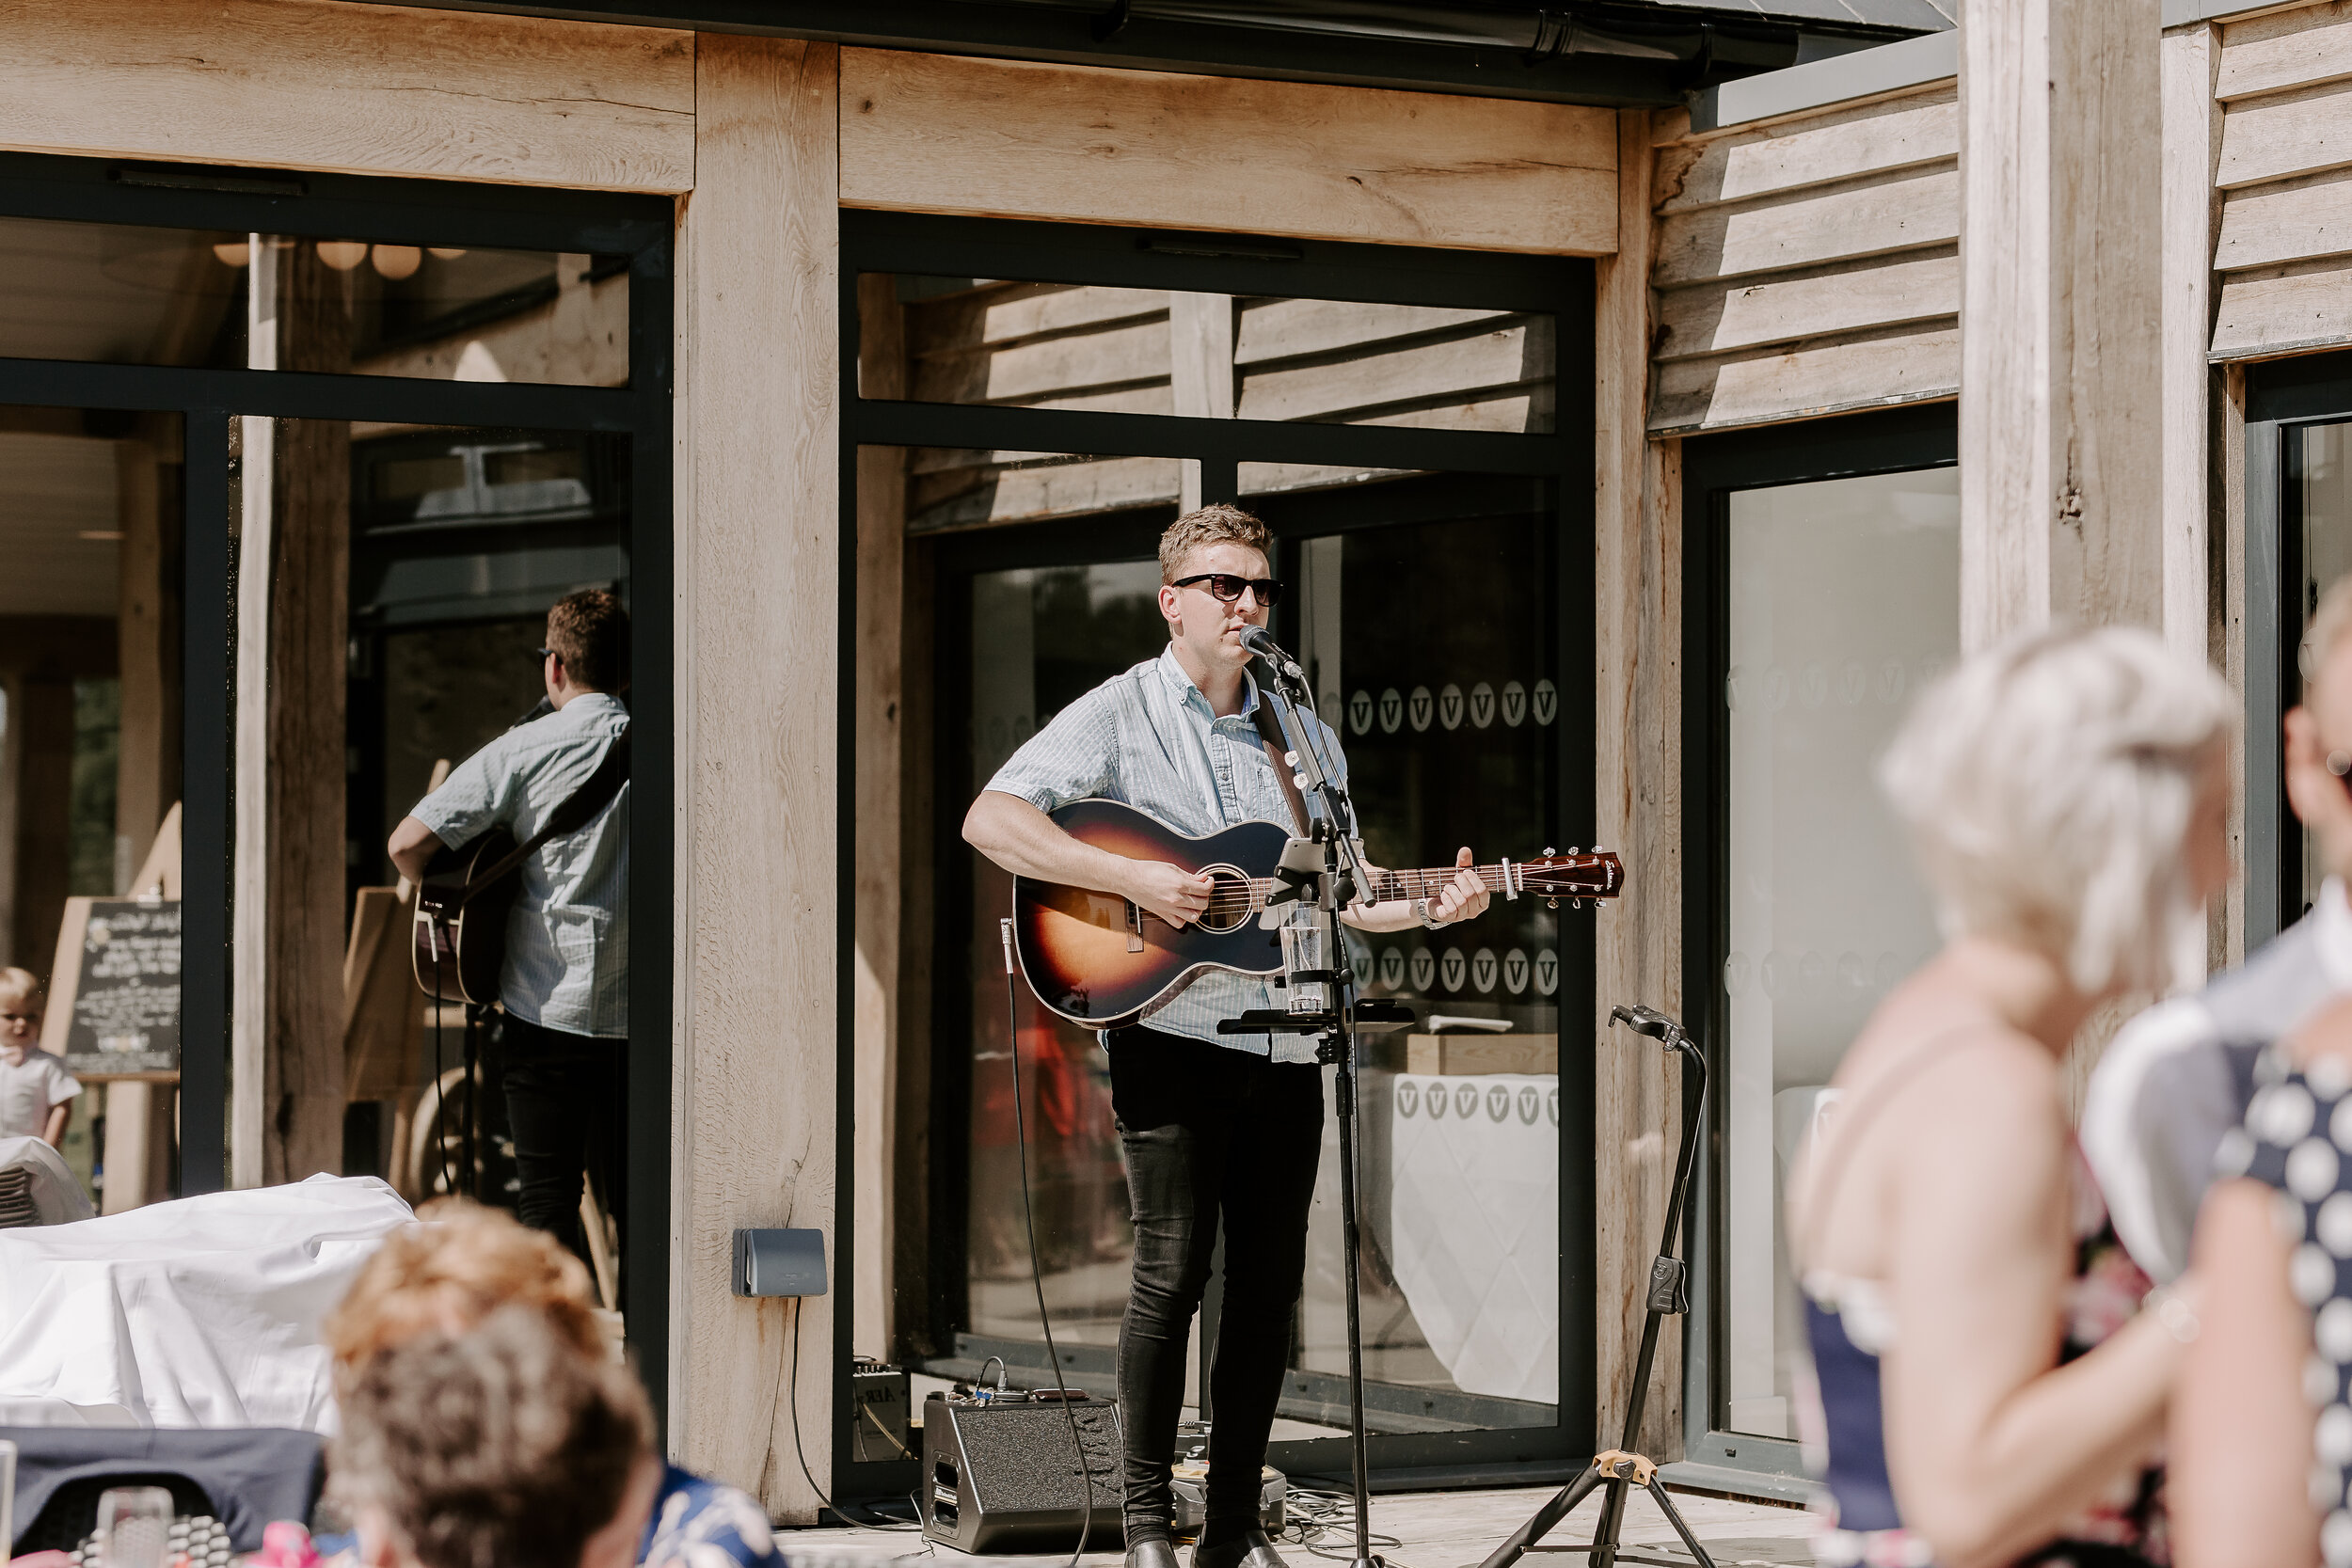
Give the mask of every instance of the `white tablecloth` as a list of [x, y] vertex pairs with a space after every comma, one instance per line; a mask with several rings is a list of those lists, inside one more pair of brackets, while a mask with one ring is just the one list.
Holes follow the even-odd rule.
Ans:
[[1558, 1083], [1555, 1076], [1487, 1074], [1445, 1077], [1399, 1074], [1391, 1085], [1391, 1242], [1395, 1275], [1431, 1348], [1459, 1388], [1471, 1393], [1552, 1403], [1559, 1400]]
[[68, 1225], [0, 1230], [0, 1413], [9, 1423], [179, 1427], [268, 1426], [330, 1432], [334, 1423], [327, 1355], [318, 1327], [386, 1234], [414, 1219], [406, 1204], [378, 1179], [319, 1176], [299, 1183], [196, 1197]]

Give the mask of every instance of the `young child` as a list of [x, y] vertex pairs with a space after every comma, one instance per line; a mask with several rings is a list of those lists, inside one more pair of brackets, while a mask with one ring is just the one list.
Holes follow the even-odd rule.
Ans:
[[61, 1148], [72, 1112], [71, 1101], [83, 1090], [58, 1056], [38, 1049], [43, 1012], [41, 985], [35, 975], [18, 967], [0, 968], [0, 1137], [39, 1136], [54, 1148]]

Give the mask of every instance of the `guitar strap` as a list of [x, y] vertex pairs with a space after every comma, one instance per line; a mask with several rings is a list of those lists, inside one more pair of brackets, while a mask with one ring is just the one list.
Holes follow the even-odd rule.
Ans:
[[1292, 767], [1283, 759], [1290, 749], [1273, 706], [1262, 692], [1253, 712], [1253, 719], [1293, 816], [1298, 837], [1312, 837], [1311, 820]]
[[508, 874], [551, 839], [579, 831], [609, 804], [630, 775], [630, 734], [626, 725], [611, 743], [591, 776], [552, 811], [538, 833], [501, 858], [459, 891], [448, 903], [458, 907]]

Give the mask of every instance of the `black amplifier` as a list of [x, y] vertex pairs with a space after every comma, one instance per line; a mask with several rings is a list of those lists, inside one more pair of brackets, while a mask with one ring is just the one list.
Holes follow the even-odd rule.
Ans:
[[[924, 1536], [965, 1553], [1065, 1552], [1077, 1546], [1082, 1518], [1079, 1498], [1090, 1489], [1091, 1523], [1087, 1533], [1090, 1550], [1122, 1550], [1121, 1428], [1117, 1403], [1076, 1395], [1066, 1409], [1057, 1394], [976, 1400], [933, 1393], [924, 1404], [921, 1501]], [[1086, 1463], [1073, 1450], [1070, 1420], [1074, 1416]]]

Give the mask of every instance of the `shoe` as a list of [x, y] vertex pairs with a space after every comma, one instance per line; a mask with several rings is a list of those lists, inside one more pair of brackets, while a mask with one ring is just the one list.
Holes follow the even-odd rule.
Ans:
[[1192, 1568], [1288, 1568], [1262, 1529], [1254, 1527], [1215, 1546], [1197, 1545], [1192, 1558]]
[[1178, 1561], [1172, 1544], [1166, 1539], [1151, 1539], [1128, 1548], [1125, 1554], [1125, 1568], [1178, 1568]]

